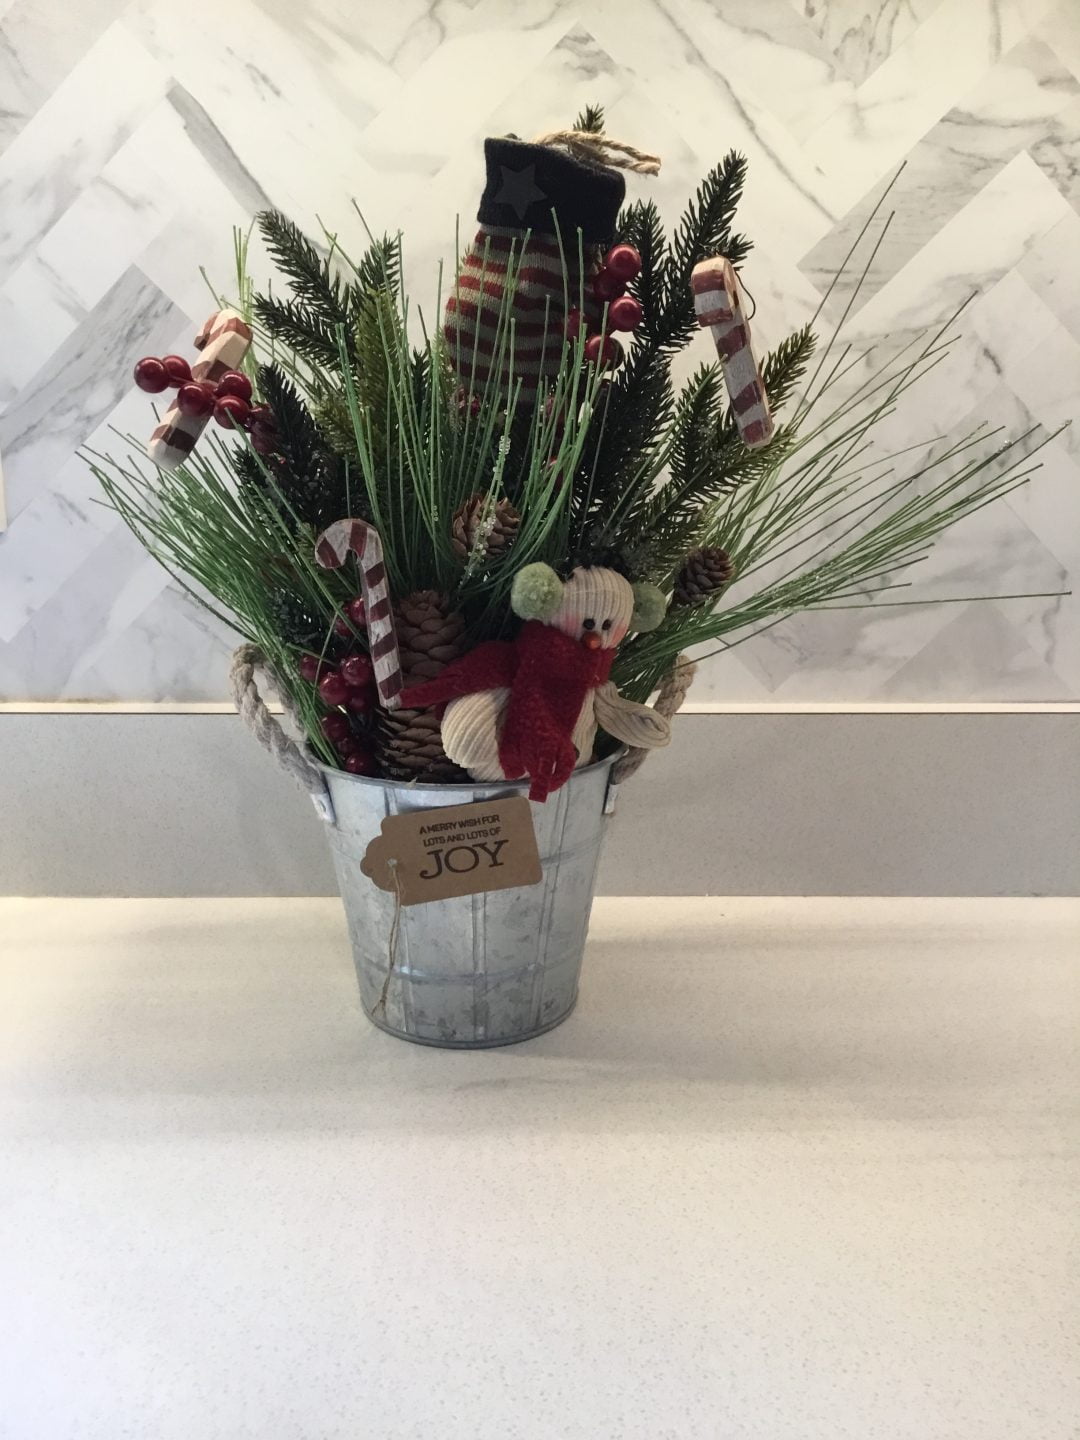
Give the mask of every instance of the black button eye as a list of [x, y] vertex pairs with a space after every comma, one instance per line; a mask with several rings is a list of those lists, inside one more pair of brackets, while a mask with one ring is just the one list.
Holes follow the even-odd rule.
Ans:
[[583, 619], [583, 628], [587, 630], [591, 630], [595, 628], [596, 621], [591, 618]]
[[606, 631], [610, 629], [612, 625], [611, 619], [604, 620], [602, 625], [602, 629]]

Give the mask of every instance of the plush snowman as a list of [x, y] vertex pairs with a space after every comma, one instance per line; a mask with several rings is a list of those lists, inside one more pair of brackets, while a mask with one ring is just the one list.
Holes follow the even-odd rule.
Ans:
[[511, 607], [525, 622], [515, 640], [485, 642], [450, 666], [434, 680], [404, 690], [400, 702], [409, 708], [446, 704], [440, 731], [445, 753], [475, 780], [530, 779], [530, 799], [542, 800], [566, 782], [575, 767], [590, 762], [598, 728], [629, 745], [654, 749], [670, 741], [670, 723], [649, 707], [623, 699], [609, 677], [617, 647], [628, 632], [652, 629], [663, 619], [665, 599], [653, 585], [631, 583], [613, 569], [581, 566], [564, 581], [548, 566], [538, 562], [525, 567], [514, 579]]

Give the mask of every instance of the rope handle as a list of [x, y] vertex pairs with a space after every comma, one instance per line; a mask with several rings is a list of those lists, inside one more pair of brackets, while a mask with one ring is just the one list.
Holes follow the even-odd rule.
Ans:
[[[678, 711], [684, 702], [697, 668], [695, 662], [685, 655], [678, 655], [671, 670], [662, 682], [653, 708], [666, 719], [671, 719]], [[650, 752], [648, 748], [632, 747], [612, 767], [609, 791], [609, 805], [613, 808], [613, 790], [637, 772]]]
[[533, 144], [564, 147], [576, 159], [647, 175], [656, 175], [661, 168], [660, 156], [639, 150], [625, 143], [609, 139], [601, 133], [574, 129], [564, 129], [544, 133], [534, 139]]
[[334, 812], [322, 772], [302, 746], [288, 736], [274, 715], [269, 710], [259, 690], [256, 677], [261, 674], [271, 693], [277, 696], [287, 716], [302, 730], [303, 723], [287, 692], [259, 647], [253, 644], [243, 644], [233, 653], [230, 671], [230, 686], [237, 711], [250, 732], [258, 742], [310, 795], [320, 817], [329, 823], [334, 822]]

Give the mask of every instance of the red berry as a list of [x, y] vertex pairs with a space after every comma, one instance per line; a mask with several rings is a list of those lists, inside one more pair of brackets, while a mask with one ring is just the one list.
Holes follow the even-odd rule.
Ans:
[[614, 364], [621, 358], [621, 350], [617, 343], [608, 336], [595, 335], [591, 337], [586, 343], [584, 350], [584, 356], [587, 363], [597, 363], [607, 366]]
[[333, 631], [339, 638], [346, 639], [351, 639], [353, 636], [353, 630], [349, 623], [343, 616], [338, 615], [333, 623]]
[[313, 654], [305, 653], [301, 658], [299, 664], [299, 672], [302, 678], [311, 683], [315, 683], [322, 672], [322, 664], [319, 658]]
[[641, 323], [643, 316], [642, 306], [637, 299], [629, 295], [623, 295], [612, 302], [608, 311], [608, 324], [612, 330], [624, 332], [634, 331]]
[[242, 372], [234, 370], [224, 372], [217, 383], [217, 393], [220, 398], [229, 395], [237, 396], [246, 402], [250, 402], [252, 394], [252, 384], [248, 377]]
[[214, 419], [225, 428], [244, 428], [250, 412], [248, 404], [238, 396], [226, 395], [217, 400], [214, 409]]
[[350, 754], [345, 758], [344, 767], [348, 773], [367, 776], [374, 776], [378, 773], [375, 759], [369, 751], [361, 749]]
[[335, 748], [340, 757], [345, 758], [351, 755], [363, 752], [365, 747], [349, 733], [335, 742]]
[[350, 696], [349, 688], [343, 677], [335, 670], [327, 670], [318, 681], [319, 694], [326, 704], [333, 706], [343, 705]]
[[259, 403], [251, 406], [251, 420], [253, 424], [260, 424], [272, 429], [276, 428], [272, 411], [266, 403]]
[[372, 710], [374, 703], [373, 692], [368, 688], [356, 688], [348, 691], [347, 698], [344, 702], [346, 709], [354, 714], [361, 715], [367, 714]]
[[278, 441], [276, 433], [263, 424], [255, 423], [250, 428], [252, 446], [258, 455], [267, 456], [273, 454], [278, 448]]
[[592, 293], [599, 302], [610, 301], [621, 295], [624, 289], [624, 282], [610, 270], [606, 268], [602, 268], [593, 275], [591, 282]]
[[565, 325], [565, 333], [567, 339], [576, 340], [580, 334], [584, 322], [581, 310], [574, 306], [567, 313]]
[[369, 685], [373, 676], [373, 668], [369, 657], [361, 652], [346, 657], [340, 664], [340, 672], [351, 688], [362, 688]]
[[322, 717], [320, 721], [320, 727], [325, 737], [329, 740], [336, 743], [346, 739], [351, 733], [348, 718], [338, 711], [335, 711]]
[[192, 375], [190, 365], [184, 357], [177, 355], [166, 355], [162, 362], [168, 377], [168, 383], [173, 386], [178, 386], [192, 380]]
[[362, 597], [357, 597], [348, 602], [345, 608], [348, 615], [353, 624], [358, 627], [364, 626], [366, 619], [366, 606]]
[[145, 392], [153, 394], [160, 393], [168, 387], [169, 377], [163, 361], [155, 357], [145, 357], [137, 362], [134, 368], [134, 379], [136, 386]]
[[179, 387], [176, 399], [177, 408], [185, 415], [196, 418], [201, 418], [210, 415], [214, 403], [204, 387], [196, 382], [186, 382]]
[[625, 243], [619, 243], [612, 247], [604, 257], [604, 265], [618, 280], [625, 283], [634, 279], [641, 271], [641, 256], [635, 247]]

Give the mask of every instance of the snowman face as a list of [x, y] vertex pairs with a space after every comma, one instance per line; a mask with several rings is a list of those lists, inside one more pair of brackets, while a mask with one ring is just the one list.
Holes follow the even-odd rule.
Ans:
[[634, 594], [630, 583], [615, 571], [597, 567], [575, 569], [565, 583], [560, 606], [549, 623], [566, 635], [581, 642], [589, 649], [612, 649], [626, 636], [634, 606]]

